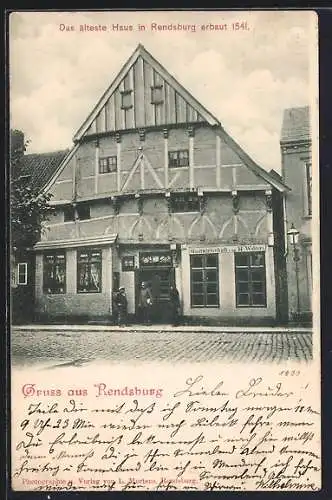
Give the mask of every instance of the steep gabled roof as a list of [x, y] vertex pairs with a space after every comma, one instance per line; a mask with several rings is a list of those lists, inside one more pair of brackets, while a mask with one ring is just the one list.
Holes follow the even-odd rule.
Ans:
[[241, 147], [221, 126], [217, 132], [234, 151], [236, 151], [239, 157], [248, 168], [252, 170], [255, 174], [280, 191], [285, 192], [290, 191], [290, 188], [284, 184], [280, 176], [280, 179], [278, 179], [273, 170], [271, 173], [267, 171], [258, 165]]
[[289, 108], [284, 111], [281, 133], [281, 138], [280, 142], [284, 143], [300, 141], [309, 141], [311, 137], [310, 118], [310, 111], [309, 106], [302, 106], [304, 107]]
[[49, 188], [63, 169], [71, 159], [79, 147], [81, 141], [86, 134], [98, 134], [98, 130], [93, 131], [93, 124], [95, 127], [103, 109], [104, 111], [104, 117], [106, 121], [106, 108], [111, 98], [115, 92], [119, 92], [120, 83], [125, 92], [124, 81], [132, 67], [139, 60], [145, 64], [150, 66], [152, 72], [158, 73], [161, 80], [176, 94], [181, 98], [189, 110], [190, 117], [194, 117], [194, 122], [204, 122], [214, 127], [216, 133], [220, 135], [229, 146], [235, 150], [245, 165], [266, 182], [277, 189], [282, 192], [290, 190], [283, 182], [274, 175], [270, 174], [256, 163], [224, 129], [218, 119], [214, 116], [201, 104], [143, 47], [140, 43], [131, 56], [124, 65], [110, 86], [99, 100], [97, 104], [74, 136], [75, 145], [63, 160], [53, 170], [53, 176], [50, 177], [46, 187]]
[[29, 176], [33, 185], [39, 189], [43, 189], [58, 170], [60, 166], [68, 154], [68, 150], [64, 150], [60, 151], [43, 153], [28, 154], [23, 156], [20, 167], [20, 175]]
[[176, 80], [140, 43], [131, 56], [124, 65], [112, 83], [102, 96], [92, 111], [74, 136], [73, 140], [76, 142], [82, 138], [107, 103], [107, 102], [118, 88], [120, 84], [125, 78], [131, 68], [139, 58], [152, 67], [154, 71], [158, 73], [163, 80], [196, 111], [197, 115], [211, 125], [220, 125], [219, 121]]

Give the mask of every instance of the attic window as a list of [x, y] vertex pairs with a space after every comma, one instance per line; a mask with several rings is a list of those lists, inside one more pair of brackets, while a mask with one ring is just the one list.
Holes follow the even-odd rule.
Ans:
[[133, 107], [132, 100], [132, 90], [125, 90], [121, 92], [121, 109], [127, 110]]
[[157, 105], [157, 104], [161, 104], [164, 102], [163, 93], [163, 86], [161, 85], [156, 85], [151, 87], [151, 103]]

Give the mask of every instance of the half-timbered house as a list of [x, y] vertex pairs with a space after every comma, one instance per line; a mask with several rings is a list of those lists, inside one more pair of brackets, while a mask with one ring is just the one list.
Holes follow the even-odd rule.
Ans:
[[286, 277], [285, 273], [283, 199], [288, 189], [278, 174], [270, 173], [255, 163], [227, 133], [219, 121], [182, 86], [143, 46], [139, 45], [74, 136], [74, 146], [46, 185], [57, 211], [41, 241], [36, 246], [36, 302], [38, 315], [107, 318], [112, 314], [112, 290], [122, 284], [127, 290], [129, 314], [136, 315], [138, 291], [142, 281], [149, 282], [154, 298], [154, 321], [168, 322], [169, 285], [175, 284], [180, 294], [182, 312], [185, 318], [198, 321], [208, 318], [220, 321], [273, 321], [287, 317]]

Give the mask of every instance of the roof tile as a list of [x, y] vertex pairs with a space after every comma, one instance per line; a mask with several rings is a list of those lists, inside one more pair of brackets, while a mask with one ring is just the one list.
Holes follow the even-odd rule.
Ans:
[[40, 189], [44, 187], [54, 174], [65, 157], [68, 153], [68, 149], [60, 151], [36, 154], [28, 154], [23, 156], [22, 163], [21, 172], [23, 175], [27, 175], [31, 176], [31, 180], [35, 187]]

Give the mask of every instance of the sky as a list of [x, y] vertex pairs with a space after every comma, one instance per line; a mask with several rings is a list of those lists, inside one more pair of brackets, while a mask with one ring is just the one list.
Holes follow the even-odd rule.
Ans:
[[[9, 60], [10, 100], [10, 128], [22, 130], [30, 142], [28, 152], [48, 152], [72, 147], [72, 138], [136, 47], [140, 43], [197, 99], [213, 114], [217, 117], [225, 129], [262, 168], [280, 170], [280, 133], [284, 109], [312, 104], [317, 85], [316, 54], [316, 16], [312, 11], [291, 11], [139, 11], [17, 12], [10, 15]], [[80, 31], [80, 25], [106, 26], [106, 31]], [[182, 25], [182, 30], [158, 30], [153, 26], [164, 25]], [[246, 22], [246, 29], [233, 30], [232, 24]], [[132, 30], [113, 30], [113, 25], [132, 26]], [[144, 25], [145, 30], [139, 30], [139, 25]], [[188, 30], [183, 29], [184, 25], [190, 26]]]

